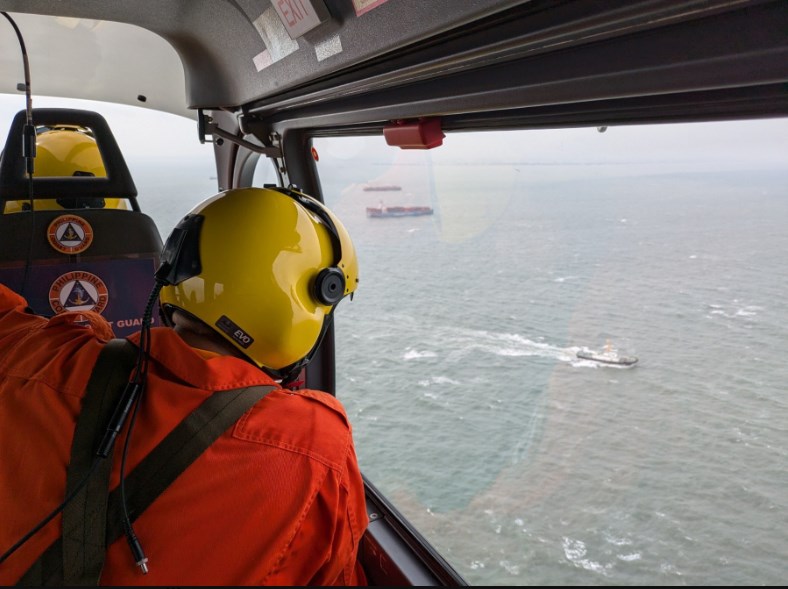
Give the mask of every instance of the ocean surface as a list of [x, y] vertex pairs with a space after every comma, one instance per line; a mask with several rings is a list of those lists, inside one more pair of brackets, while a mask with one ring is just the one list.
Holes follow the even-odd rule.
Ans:
[[[471, 585], [783, 585], [788, 579], [788, 173], [782, 168], [706, 170], [697, 165], [649, 166], [532, 165], [512, 159], [514, 165], [399, 166], [396, 180], [417, 204], [434, 206], [433, 216], [396, 219], [368, 219], [363, 208], [377, 205], [379, 196], [361, 189], [366, 181], [390, 182], [391, 162], [368, 161], [362, 169], [327, 165], [338, 162], [325, 155], [320, 161], [326, 201], [346, 224], [358, 249], [361, 282], [355, 300], [342, 302], [336, 312], [338, 394], [352, 422], [361, 468]], [[189, 207], [217, 190], [209, 172], [133, 166], [142, 208], [156, 219], [164, 237]], [[600, 349], [608, 339], [622, 352], [640, 357], [634, 368], [605, 367], [575, 358], [579, 349]]]

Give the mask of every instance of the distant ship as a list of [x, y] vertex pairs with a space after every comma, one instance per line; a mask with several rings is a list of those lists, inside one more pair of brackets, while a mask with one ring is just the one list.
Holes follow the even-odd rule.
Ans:
[[366, 210], [367, 217], [373, 218], [414, 216], [433, 215], [433, 208], [426, 206], [380, 206], [378, 207], [367, 207]]
[[402, 186], [394, 185], [370, 185], [368, 184], [363, 187], [363, 191], [400, 191]]
[[619, 355], [617, 351], [613, 349], [609, 339], [602, 352], [583, 350], [577, 352], [576, 356], [581, 359], [595, 361], [601, 363], [614, 365], [629, 366], [633, 365], [638, 362], [638, 358], [634, 356], [625, 356]]

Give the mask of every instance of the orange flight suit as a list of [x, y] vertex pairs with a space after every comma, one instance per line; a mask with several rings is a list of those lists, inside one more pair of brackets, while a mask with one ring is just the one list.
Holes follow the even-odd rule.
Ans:
[[[295, 392], [279, 388], [262, 399], [195, 461], [135, 522], [134, 528], [148, 559], [149, 573], [144, 576], [135, 565], [124, 536], [108, 547], [101, 585], [350, 585], [367, 583], [356, 557], [361, 537], [368, 523], [363, 485], [353, 445], [351, 428], [341, 403], [327, 393], [305, 390]], [[25, 312], [26, 300], [0, 284], [0, 555], [62, 502], [75, 425], [84, 391], [102, 344], [113, 336], [110, 326], [96, 313], [64, 313], [49, 320]], [[233, 357], [204, 354], [190, 347], [170, 328], [154, 328], [147, 386], [132, 434], [126, 466], [127, 475], [175, 426], [214, 391], [276, 383], [248, 362]], [[0, 585], [13, 585], [61, 532], [60, 514], [0, 565]], [[121, 453], [126, 435], [125, 427], [115, 444], [110, 490], [119, 485]]]

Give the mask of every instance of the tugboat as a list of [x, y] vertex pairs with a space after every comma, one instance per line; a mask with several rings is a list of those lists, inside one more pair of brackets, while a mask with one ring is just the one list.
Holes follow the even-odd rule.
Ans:
[[618, 354], [617, 350], [614, 349], [609, 339], [608, 339], [602, 352], [583, 350], [577, 352], [576, 356], [581, 359], [595, 361], [601, 363], [614, 365], [629, 366], [636, 364], [639, 359], [635, 356], [623, 356]]

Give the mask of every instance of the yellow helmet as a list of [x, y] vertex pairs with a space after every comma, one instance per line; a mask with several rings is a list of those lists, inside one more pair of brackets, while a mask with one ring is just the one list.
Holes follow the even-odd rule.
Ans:
[[277, 377], [292, 373], [308, 362], [328, 327], [334, 309], [341, 299], [355, 291], [358, 283], [358, 263], [354, 246], [345, 228], [336, 216], [320, 202], [300, 192], [281, 188], [242, 188], [225, 191], [197, 205], [175, 228], [165, 244], [157, 277], [165, 283], [159, 298], [166, 322], [176, 307], [203, 321], [257, 365]]
[[[47, 177], [86, 176], [106, 177], [106, 172], [99, 149], [94, 138], [79, 127], [59, 127], [55, 129], [45, 129], [36, 136], [36, 156], [34, 160], [34, 176]], [[128, 209], [125, 200], [116, 198], [81, 200], [65, 197], [56, 199], [38, 199], [33, 201], [35, 210], [50, 210], [88, 207], [99, 208]], [[29, 201], [6, 201], [4, 213], [15, 213], [30, 209]]]

